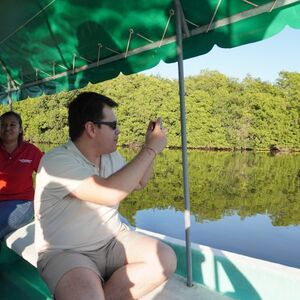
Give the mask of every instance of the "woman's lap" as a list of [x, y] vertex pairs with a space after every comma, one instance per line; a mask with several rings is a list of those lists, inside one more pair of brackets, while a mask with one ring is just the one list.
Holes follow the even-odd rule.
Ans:
[[10, 232], [19, 228], [26, 224], [32, 220], [34, 214], [33, 205], [33, 201], [19, 200], [8, 200], [6, 201], [0, 201], [0, 239]]

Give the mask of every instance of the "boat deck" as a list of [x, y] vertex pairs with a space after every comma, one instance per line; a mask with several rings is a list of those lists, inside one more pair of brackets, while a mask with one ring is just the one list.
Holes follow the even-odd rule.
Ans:
[[[10, 235], [2, 246], [0, 260], [0, 299], [11, 300], [17, 299], [28, 300], [50, 300], [52, 298], [45, 284], [41, 279], [36, 268], [36, 263], [37, 257], [33, 243], [34, 229], [33, 224], [29, 224]], [[195, 299], [208, 300], [222, 300], [231, 299], [196, 283], [193, 287], [187, 287], [185, 278], [176, 274], [175, 273], [169, 281], [162, 285], [146, 296], [141, 300], [166, 300], [187, 299], [191, 300]]]
[[165, 300], [169, 299], [176, 300], [184, 300], [182, 299], [194, 300], [198, 299], [205, 300], [227, 300], [232, 299], [208, 289], [208, 288], [202, 286], [195, 283], [192, 287], [187, 287], [186, 282], [184, 278], [175, 274], [169, 281], [157, 288], [152, 292], [146, 296], [142, 297], [141, 300]]
[[[187, 299], [216, 300], [236, 299], [251, 300], [300, 300], [300, 269], [293, 268], [241, 255], [196, 244], [192, 244], [192, 270], [194, 286], [190, 288], [186, 286], [185, 242], [144, 230], [136, 229], [142, 233], [160, 239], [172, 246], [177, 256], [177, 267], [176, 274], [167, 282], [146, 296], [142, 300], [158, 299], [165, 300]], [[40, 277], [36, 268], [37, 254], [33, 243], [34, 229], [35, 224], [31, 223], [12, 233], [3, 242], [0, 253], [0, 299], [11, 300], [19, 299], [26, 300], [48, 300], [52, 298], [45, 284]]]

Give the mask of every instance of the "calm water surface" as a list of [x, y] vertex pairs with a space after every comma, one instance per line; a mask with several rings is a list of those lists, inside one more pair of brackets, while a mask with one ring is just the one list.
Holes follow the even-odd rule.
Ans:
[[[189, 160], [190, 194], [192, 219], [191, 238], [193, 242], [287, 265], [300, 268], [300, 154], [287, 154], [272, 156], [266, 153], [248, 153], [209, 152], [189, 151]], [[154, 166], [153, 177], [145, 189], [134, 193], [120, 205], [120, 213], [134, 226], [171, 236], [180, 239], [184, 239], [184, 205], [182, 185], [181, 152], [176, 150], [165, 150], [163, 154], [159, 155]], [[134, 151], [121, 149], [120, 153], [128, 160], [134, 155]]]
[[[197, 243], [287, 265], [300, 268], [300, 154], [288, 154], [272, 156], [266, 153], [230, 153], [204, 152], [190, 151], [189, 156], [189, 170], [192, 218], [191, 237], [192, 241]], [[135, 226], [181, 239], [184, 239], [184, 227], [183, 202], [181, 177], [181, 155], [180, 151], [169, 150], [159, 157], [154, 168], [154, 176], [145, 190], [136, 192], [120, 205], [120, 212]], [[123, 155], [129, 158], [132, 154], [124, 151]]]

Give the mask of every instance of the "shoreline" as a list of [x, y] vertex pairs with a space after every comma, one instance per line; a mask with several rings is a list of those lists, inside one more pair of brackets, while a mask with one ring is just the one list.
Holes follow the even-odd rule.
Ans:
[[[298, 149], [292, 149], [280, 147], [272, 146], [268, 149], [260, 148], [262, 149], [246, 148], [239, 148], [219, 147], [215, 146], [209, 147], [193, 146], [189, 146], [188, 145], [187, 150], [205, 151], [218, 152], [263, 152], [272, 154], [276, 155], [277, 154], [285, 154], [300, 153], [300, 148]], [[140, 148], [143, 146], [140, 144], [122, 144], [118, 146], [125, 149], [131, 149], [135, 150]], [[29, 140], [29, 142], [36, 144], [45, 145], [61, 145], [59, 144], [48, 142], [37, 142]], [[181, 146], [176, 146], [172, 145], [174, 146], [167, 146], [166, 149], [171, 150], [181, 150]]]

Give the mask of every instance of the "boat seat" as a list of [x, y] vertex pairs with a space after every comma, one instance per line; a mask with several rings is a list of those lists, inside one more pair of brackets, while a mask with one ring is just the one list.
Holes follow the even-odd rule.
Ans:
[[34, 221], [32, 221], [32, 222], [26, 225], [7, 235], [4, 240], [8, 248], [12, 249], [12, 250], [18, 254], [24, 259], [34, 266], [37, 267], [37, 259], [38, 257], [37, 252], [35, 248], [34, 241]]
[[[174, 300], [189, 299], [194, 300], [199, 299], [199, 295], [201, 295], [201, 299], [206, 300], [230, 300], [226, 297], [199, 285], [195, 284], [192, 288], [188, 288], [183, 277], [174, 274], [169, 281], [158, 287], [149, 294], [141, 298], [141, 300], [154, 300], [152, 299], [161, 300], [170, 299]], [[15, 252], [32, 265], [36, 267], [37, 265], [37, 252], [35, 248], [34, 241], [34, 221], [25, 226], [20, 228], [6, 236], [5, 240], [7, 247]]]

